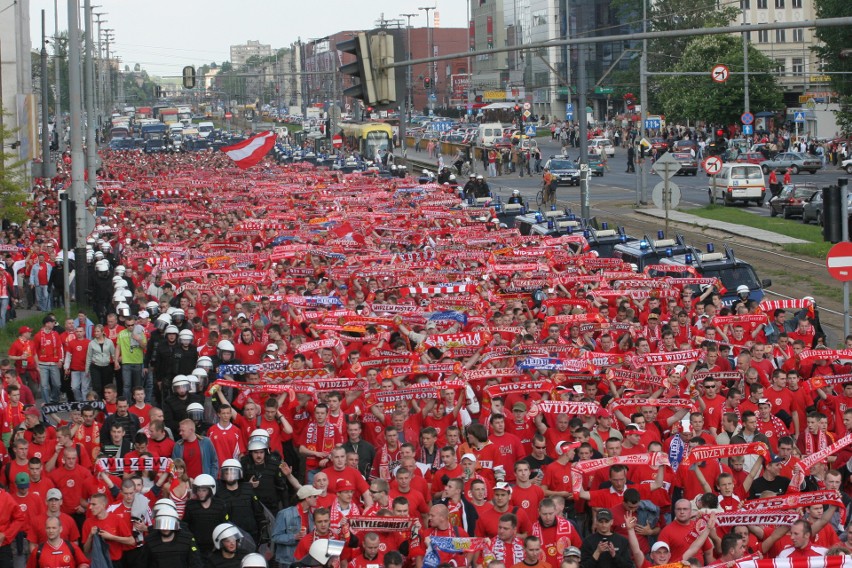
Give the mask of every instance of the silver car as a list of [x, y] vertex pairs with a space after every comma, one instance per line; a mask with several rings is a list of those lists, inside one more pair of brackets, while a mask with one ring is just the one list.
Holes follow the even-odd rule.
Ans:
[[771, 159], [761, 162], [761, 168], [766, 175], [772, 170], [779, 171], [784, 171], [789, 170], [791, 174], [797, 174], [801, 171], [807, 171], [814, 175], [817, 171], [822, 168], [822, 163], [821, 159], [815, 156], [808, 154], [796, 152], [783, 152], [778, 154]]

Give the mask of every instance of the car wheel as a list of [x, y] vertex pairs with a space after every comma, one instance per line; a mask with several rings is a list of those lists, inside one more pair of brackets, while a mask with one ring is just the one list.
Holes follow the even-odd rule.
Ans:
[[785, 207], [783, 210], [783, 218], [786, 219], [790, 219], [791, 216], [788, 208]]
[[799, 169], [796, 165], [792, 165], [790, 168], [790, 171], [792, 175], [795, 175], [799, 173]]
[[777, 217], [777, 213], [778, 214], [775, 208], [770, 204], [770, 216], [773, 217]]
[[852, 174], [852, 164], [848, 164], [845, 169], [848, 174]]

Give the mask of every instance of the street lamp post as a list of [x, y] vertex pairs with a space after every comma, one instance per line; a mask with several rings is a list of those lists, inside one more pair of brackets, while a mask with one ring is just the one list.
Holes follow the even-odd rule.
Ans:
[[[407, 90], [407, 107], [406, 120], [410, 120], [411, 118], [413, 102], [412, 97], [413, 88], [412, 81], [412, 67], [408, 65], [406, 82]], [[417, 13], [404, 13], [399, 16], [407, 18], [407, 30], [406, 53], [406, 59], [409, 60], [412, 58], [411, 43], [411, 18], [419, 16]]]
[[[426, 12], [427, 42], [429, 50], [429, 57], [434, 57], [433, 32], [429, 22], [429, 12], [436, 9], [436, 5], [431, 7], [420, 7], [417, 9]], [[434, 110], [434, 103], [433, 96], [435, 88], [435, 75], [434, 71], [436, 63], [428, 63], [428, 76], [430, 79], [430, 88], [428, 93], [429, 105], [430, 110]]]

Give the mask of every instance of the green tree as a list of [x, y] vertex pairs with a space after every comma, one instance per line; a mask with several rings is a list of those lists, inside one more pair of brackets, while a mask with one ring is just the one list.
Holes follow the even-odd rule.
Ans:
[[[673, 72], [704, 72], [702, 75], [680, 75], [668, 76], [659, 81], [658, 96], [667, 119], [674, 121], [699, 120], [717, 124], [726, 124], [738, 121], [743, 111], [743, 75], [730, 75], [726, 83], [714, 83], [710, 76], [710, 68], [716, 64], [725, 64], [732, 72], [743, 71], [742, 43], [739, 37], [728, 35], [715, 35], [694, 38], [687, 45], [680, 60], [673, 68]], [[749, 50], [749, 77], [750, 109], [757, 112], [778, 110], [783, 104], [781, 92], [771, 71], [773, 67], [772, 61], [750, 45]]]
[[[840, 97], [840, 110], [836, 112], [837, 123], [845, 135], [852, 135], [852, 82], [847, 74], [852, 72], [852, 29], [848, 26], [832, 27], [816, 28], [816, 35], [821, 42], [814, 50], [824, 62], [823, 71], [830, 73], [847, 73], [830, 75], [832, 88]], [[848, 2], [844, 0], [816, 0], [816, 18], [829, 18], [850, 16], [850, 9]]]
[[26, 173], [27, 160], [18, 160], [14, 150], [17, 146], [16, 129], [10, 129], [6, 127], [11, 117], [0, 104], [0, 113], [4, 116], [3, 126], [0, 130], [0, 218], [15, 222], [21, 223], [26, 219], [29, 208], [27, 204], [28, 198]]

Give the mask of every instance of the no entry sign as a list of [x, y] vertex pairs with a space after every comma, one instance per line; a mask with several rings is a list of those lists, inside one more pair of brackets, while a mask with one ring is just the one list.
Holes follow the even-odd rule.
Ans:
[[852, 281], [852, 243], [848, 242], [841, 242], [834, 245], [829, 251], [826, 258], [827, 269], [831, 277], [839, 281], [844, 282]]

